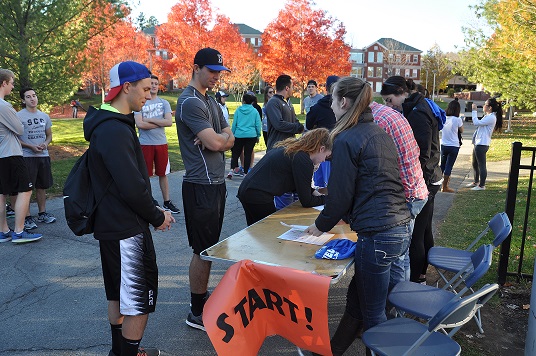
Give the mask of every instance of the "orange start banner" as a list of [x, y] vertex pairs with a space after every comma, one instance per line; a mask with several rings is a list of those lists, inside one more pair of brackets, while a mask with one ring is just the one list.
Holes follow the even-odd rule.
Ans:
[[257, 355], [259, 350], [267, 336], [280, 335], [299, 347], [324, 355], [331, 355], [327, 310], [328, 292], [331, 278], [289, 268], [274, 266], [244, 260], [236, 263], [230, 267], [206, 303], [203, 312], [203, 322], [210, 339], [219, 356], [234, 355]]

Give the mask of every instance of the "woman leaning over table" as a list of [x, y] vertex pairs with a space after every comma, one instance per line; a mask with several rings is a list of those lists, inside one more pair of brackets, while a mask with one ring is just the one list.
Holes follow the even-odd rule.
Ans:
[[244, 209], [248, 226], [275, 212], [274, 197], [287, 192], [296, 192], [303, 207], [312, 207], [324, 204], [324, 195], [311, 188], [311, 183], [314, 167], [324, 161], [326, 157], [330, 155], [332, 146], [329, 131], [323, 128], [309, 131], [299, 138], [289, 138], [275, 144], [273, 149], [268, 152], [250, 171], [241, 183], [237, 195]]
[[473, 135], [472, 142], [474, 146], [472, 158], [472, 164], [474, 176], [473, 182], [467, 185], [468, 187], [472, 187], [472, 190], [485, 190], [485, 184], [487, 176], [486, 159], [486, 155], [490, 144], [493, 131], [500, 131], [503, 122], [502, 117], [503, 113], [501, 104], [494, 98], [489, 98], [485, 103], [483, 107], [484, 115], [482, 119], [478, 119], [477, 111], [477, 107], [474, 103], [472, 106], [472, 122], [477, 128]]
[[333, 139], [332, 165], [329, 183], [329, 193], [326, 198], [325, 207], [316, 220], [305, 232], [318, 236], [331, 229], [344, 217], [358, 236], [355, 253], [355, 288], [348, 288], [346, 310], [331, 341], [333, 355], [342, 355], [356, 338], [362, 327], [366, 330], [386, 320], [385, 307], [390, 284], [390, 272], [392, 263], [407, 251], [410, 239], [410, 214], [407, 208], [403, 185], [400, 179], [397, 150], [390, 136], [373, 121], [373, 116], [369, 105], [372, 100], [372, 87], [359, 78], [345, 77], [335, 83], [332, 92], [332, 108], [337, 121], [331, 135]]

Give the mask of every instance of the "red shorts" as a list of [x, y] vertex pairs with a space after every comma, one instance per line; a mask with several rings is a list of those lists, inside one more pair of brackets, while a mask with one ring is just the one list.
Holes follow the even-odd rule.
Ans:
[[[168, 155], [168, 147], [167, 143], [162, 145], [141, 145], [142, 150], [146, 164], [149, 176], [155, 175], [158, 176], [165, 176], [170, 173], [170, 165]], [[154, 172], [153, 169], [153, 162], [154, 164]]]

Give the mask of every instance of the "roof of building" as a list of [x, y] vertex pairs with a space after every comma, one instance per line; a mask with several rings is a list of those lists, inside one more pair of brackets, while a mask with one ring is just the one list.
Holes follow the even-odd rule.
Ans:
[[144, 28], [142, 31], [147, 35], [152, 36], [150, 35], [155, 35], [155, 28], [156, 28], [155, 26], [151, 26], [151, 27]]
[[238, 27], [239, 33], [242, 35], [262, 35], [262, 32], [251, 27], [245, 24], [233, 24]]
[[[384, 47], [384, 48], [398, 51], [409, 52], [422, 52], [422, 51], [416, 48], [396, 40], [392, 38], [380, 38], [380, 39], [374, 42], [374, 43], [378, 43]], [[366, 47], [369, 47], [373, 44], [370, 45]]]

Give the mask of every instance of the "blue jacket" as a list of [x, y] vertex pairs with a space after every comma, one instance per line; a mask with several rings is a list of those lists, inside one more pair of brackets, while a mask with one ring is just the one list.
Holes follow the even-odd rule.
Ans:
[[232, 125], [231, 129], [235, 137], [240, 138], [249, 138], [260, 137], [262, 130], [261, 123], [261, 119], [259, 114], [255, 107], [250, 104], [243, 104], [235, 111]]

